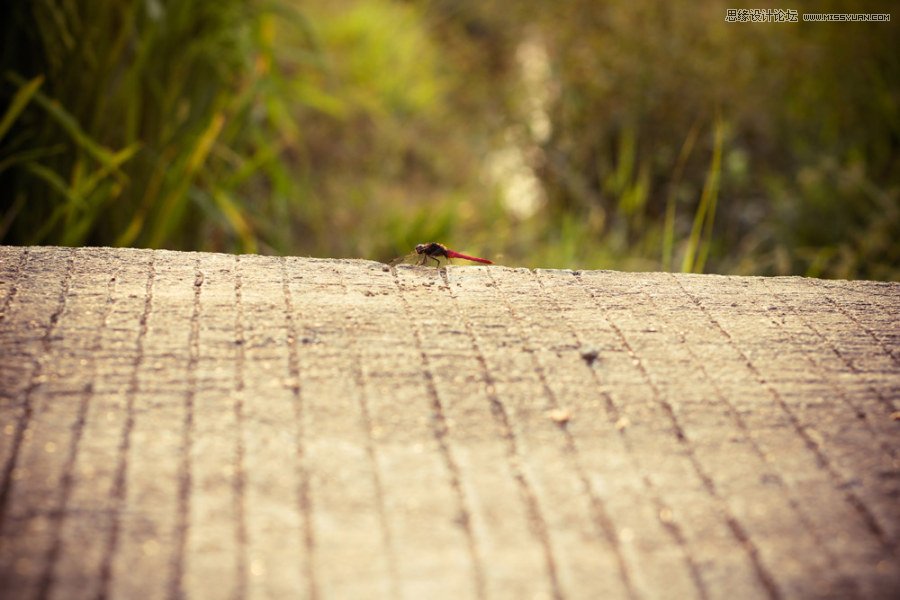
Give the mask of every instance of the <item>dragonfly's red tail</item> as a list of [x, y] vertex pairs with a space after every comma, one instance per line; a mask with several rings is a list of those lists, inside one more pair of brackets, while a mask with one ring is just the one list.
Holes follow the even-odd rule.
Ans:
[[491, 260], [471, 256], [456, 252], [451, 250], [447, 250], [447, 258], [457, 258], [476, 262], [484, 264], [493, 264]]

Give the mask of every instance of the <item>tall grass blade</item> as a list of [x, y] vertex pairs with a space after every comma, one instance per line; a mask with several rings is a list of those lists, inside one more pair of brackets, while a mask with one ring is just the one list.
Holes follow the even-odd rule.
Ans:
[[[717, 202], [724, 127], [721, 117], [717, 116], [714, 128], [714, 145], [712, 158], [696, 213], [694, 219], [687, 247], [681, 268], [681, 272], [702, 272], [708, 253], [711, 240], [713, 222]], [[703, 245], [701, 249], [701, 240]]]
[[675, 241], [676, 199], [677, 187], [681, 180], [686, 162], [692, 151], [699, 132], [699, 122], [695, 121], [689, 130], [680, 150], [669, 186], [666, 203], [662, 249], [662, 269], [669, 272], [672, 267], [673, 254]]
[[206, 159], [225, 123], [225, 114], [220, 111], [214, 114], [206, 128], [198, 137], [195, 146], [187, 157], [183, 171], [180, 175], [178, 184], [169, 191], [162, 201], [148, 241], [149, 247], [158, 247], [165, 241], [170, 231], [177, 228], [181, 225], [179, 216], [183, 211], [187, 197], [186, 193], [196, 174]]
[[28, 163], [25, 167], [30, 173], [42, 180], [72, 204], [83, 207], [83, 199], [77, 195], [73, 189], [54, 171], [38, 163]]
[[0, 241], [4, 238], [13, 222], [25, 204], [26, 200], [26, 195], [23, 193], [18, 193], [9, 209], [0, 220]]
[[84, 197], [92, 193], [99, 183], [111, 174], [115, 174], [122, 179], [126, 177], [119, 169], [119, 167], [133, 157], [140, 147], [140, 143], [135, 143], [112, 155], [110, 163], [101, 167], [83, 179], [79, 184], [77, 188], [79, 196]]
[[256, 238], [252, 228], [243, 213], [239, 203], [234, 200], [222, 190], [216, 190], [212, 195], [214, 201], [216, 205], [222, 213], [226, 220], [238, 236], [241, 242], [241, 247], [244, 252], [251, 253], [255, 253], [257, 250]]
[[[51, 99], [37, 89], [34, 93], [34, 101], [40, 106], [62, 127], [75, 143], [86, 151], [101, 164], [108, 165], [112, 162], [112, 152], [105, 148], [89, 136], [81, 127], [76, 118], [72, 115], [57, 102]], [[20, 86], [28, 84], [23, 78], [15, 73], [7, 73], [7, 79]]]
[[18, 116], [28, 104], [36, 93], [45, 80], [42, 74], [30, 80], [20, 85], [19, 89], [14, 96], [9, 106], [0, 121], [0, 139], [4, 139], [3, 138]]
[[58, 144], [53, 146], [44, 148], [35, 148], [22, 151], [7, 157], [0, 161], [0, 173], [16, 165], [33, 162], [41, 158], [60, 154], [65, 151], [65, 145]]
[[703, 273], [712, 243], [713, 229], [719, 197], [719, 188], [724, 127], [721, 118], [717, 118], [715, 136], [716, 135], [712, 165], [703, 193], [708, 196], [708, 206], [701, 243], [700, 250], [694, 272]]

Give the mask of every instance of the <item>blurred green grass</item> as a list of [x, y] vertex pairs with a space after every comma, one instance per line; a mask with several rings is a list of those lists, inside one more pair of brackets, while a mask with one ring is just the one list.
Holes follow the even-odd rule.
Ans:
[[[900, 36], [894, 23], [724, 23], [727, 4], [716, 0], [682, 3], [571, 0], [551, 7], [537, 0], [508, 4], [493, 0], [378, 0], [300, 1], [100, 0], [93, 2], [15, 0], [9, 3], [0, 50], [0, 243], [15, 244], [113, 245], [391, 259], [423, 241], [437, 241], [514, 266], [799, 275], [900, 280]], [[885, 3], [832, 1], [816, 6], [818, 12], [885, 12]], [[765, 1], [753, 7], [783, 8]]]

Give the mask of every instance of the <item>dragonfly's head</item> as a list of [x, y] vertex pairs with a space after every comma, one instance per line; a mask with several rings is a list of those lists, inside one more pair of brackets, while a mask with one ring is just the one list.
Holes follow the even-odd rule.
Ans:
[[431, 244], [420, 244], [416, 245], [415, 250], [417, 254], [421, 254], [425, 253], [428, 249], [430, 245]]

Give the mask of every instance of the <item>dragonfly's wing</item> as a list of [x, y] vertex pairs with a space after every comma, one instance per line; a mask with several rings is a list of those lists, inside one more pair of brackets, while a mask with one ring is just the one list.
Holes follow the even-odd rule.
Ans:
[[410, 253], [399, 257], [395, 259], [390, 262], [390, 266], [396, 266], [402, 264], [421, 264], [423, 256], [418, 254], [415, 251]]
[[395, 266], [403, 264], [407, 264], [423, 266], [439, 267], [449, 264], [449, 259], [445, 257], [432, 257], [422, 254], [421, 255], [415, 252], [412, 252], [404, 256], [399, 257], [390, 262], [390, 266]]

